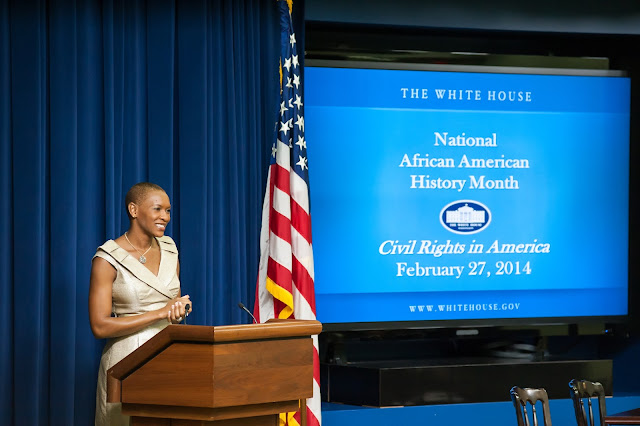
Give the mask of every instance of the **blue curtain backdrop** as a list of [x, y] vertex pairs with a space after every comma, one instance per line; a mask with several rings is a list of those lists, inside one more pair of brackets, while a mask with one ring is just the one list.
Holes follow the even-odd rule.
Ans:
[[252, 307], [259, 251], [258, 240], [263, 191], [277, 110], [278, 80], [279, 25], [276, 0], [208, 1], [166, 0], [0, 1], [0, 336], [0, 424], [41, 425], [87, 425], [93, 422], [95, 386], [99, 356], [104, 342], [96, 341], [89, 330], [87, 306], [90, 262], [97, 246], [120, 235], [128, 226], [123, 199], [128, 187], [139, 181], [153, 181], [166, 189], [173, 203], [172, 221], [167, 231], [176, 241], [180, 250], [183, 294], [191, 294], [195, 309], [189, 323], [211, 325], [249, 322], [245, 314], [236, 307], [239, 300]]

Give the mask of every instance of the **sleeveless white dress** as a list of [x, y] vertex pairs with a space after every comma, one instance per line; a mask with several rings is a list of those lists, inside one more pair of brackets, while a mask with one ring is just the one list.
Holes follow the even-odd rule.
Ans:
[[[168, 235], [157, 239], [161, 252], [161, 258], [158, 275], [154, 274], [113, 240], [108, 241], [97, 249], [95, 256], [106, 260], [116, 269], [117, 275], [112, 288], [112, 311], [115, 316], [126, 316], [137, 315], [164, 307], [168, 301], [178, 296], [180, 284], [177, 274], [178, 250], [173, 240]], [[159, 321], [131, 335], [108, 339], [102, 354], [97, 383], [95, 426], [112, 425], [129, 425], [129, 417], [121, 414], [121, 403], [106, 403], [106, 373], [109, 369], [168, 325], [168, 321]]]

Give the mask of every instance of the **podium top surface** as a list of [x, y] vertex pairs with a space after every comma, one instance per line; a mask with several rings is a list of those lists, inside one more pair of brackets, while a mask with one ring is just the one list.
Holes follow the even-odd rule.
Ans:
[[145, 363], [173, 343], [215, 344], [236, 342], [301, 338], [319, 334], [322, 330], [322, 324], [315, 320], [287, 320], [273, 319], [261, 324], [250, 324], [219, 326], [178, 325], [169, 325], [140, 347], [111, 368], [107, 373], [109, 377], [119, 380], [124, 378], [141, 365]]

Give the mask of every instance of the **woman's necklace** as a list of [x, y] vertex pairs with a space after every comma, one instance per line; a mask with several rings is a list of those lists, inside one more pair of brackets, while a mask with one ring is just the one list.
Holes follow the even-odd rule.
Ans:
[[143, 264], [146, 263], [147, 259], [146, 260], [145, 254], [150, 250], [153, 245], [153, 240], [151, 243], [150, 247], [143, 253], [142, 253], [132, 244], [128, 238], [127, 233], [126, 231], [125, 234], [125, 238], [131, 246], [135, 250], [140, 254], [139, 261], [139, 262]]

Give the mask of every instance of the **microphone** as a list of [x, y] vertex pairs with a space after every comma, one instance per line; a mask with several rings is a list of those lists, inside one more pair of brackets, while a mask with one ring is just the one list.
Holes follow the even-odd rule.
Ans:
[[258, 323], [256, 319], [252, 313], [248, 310], [242, 302], [239, 302], [238, 305], [238, 307], [245, 311], [247, 313], [253, 318], [253, 322], [256, 324]]

